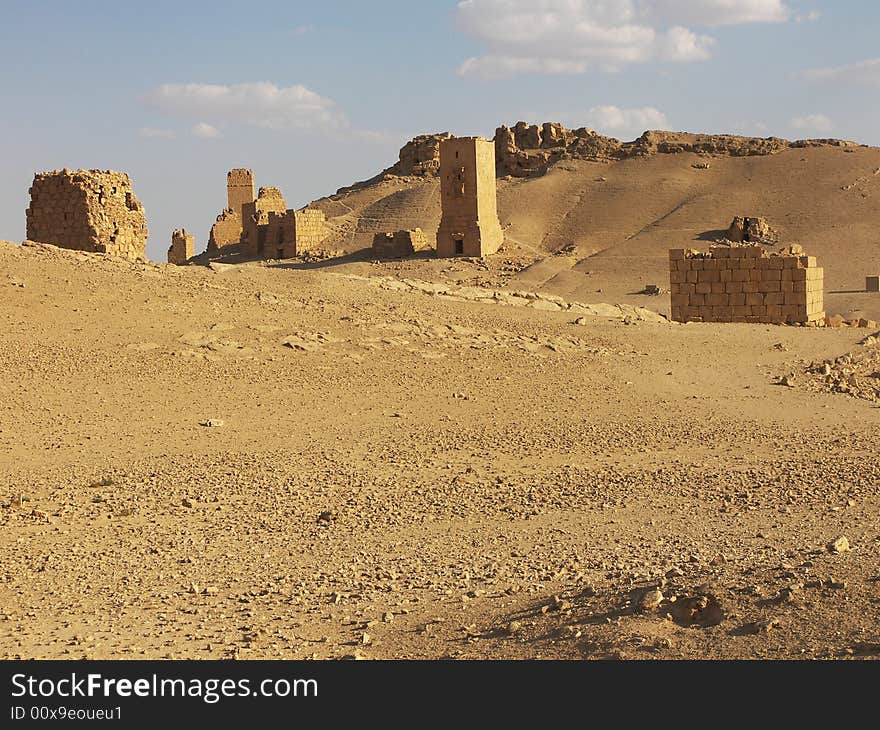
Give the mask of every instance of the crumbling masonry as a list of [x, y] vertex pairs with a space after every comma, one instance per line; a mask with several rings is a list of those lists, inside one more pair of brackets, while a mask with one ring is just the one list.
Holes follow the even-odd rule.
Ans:
[[675, 249], [669, 251], [671, 304], [672, 319], [681, 322], [753, 322], [783, 324], [816, 323], [824, 320], [823, 299], [823, 269], [817, 266], [816, 258], [795, 253], [770, 254], [762, 247], [746, 246], [713, 246], [705, 253]]
[[437, 256], [442, 257], [463, 256], [482, 257], [496, 252], [503, 242], [503, 235], [497, 213], [495, 170], [495, 150], [493, 142], [477, 137], [443, 139], [440, 143], [441, 220], [437, 235]]
[[423, 232], [419, 227], [411, 230], [401, 230], [393, 233], [389, 232], [376, 233], [373, 240], [372, 249], [373, 256], [378, 260], [400, 258], [413, 254], [417, 250], [428, 248], [428, 242]]
[[144, 259], [148, 232], [143, 207], [132, 190], [131, 181], [127, 174], [108, 170], [70, 170], [64, 169], [35, 175], [30, 191], [31, 201], [26, 213], [28, 239], [70, 249], [109, 254], [129, 259]]
[[181, 266], [194, 256], [194, 237], [186, 232], [185, 229], [174, 229], [172, 236], [172, 242], [167, 253], [167, 263]]
[[243, 231], [244, 207], [254, 201], [254, 172], [249, 169], [236, 168], [227, 172], [227, 206], [218, 216], [209, 236], [207, 247], [208, 253], [215, 253], [228, 246], [237, 245], [241, 242]]
[[292, 258], [306, 251], [315, 250], [326, 236], [325, 215], [322, 211], [314, 209], [288, 210], [284, 199], [279, 189], [272, 187], [261, 187], [257, 198], [243, 206], [244, 229], [242, 236], [242, 249], [247, 256], [263, 258]]

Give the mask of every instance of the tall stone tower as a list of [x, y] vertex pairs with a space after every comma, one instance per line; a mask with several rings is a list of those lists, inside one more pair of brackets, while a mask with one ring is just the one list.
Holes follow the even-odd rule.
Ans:
[[228, 207], [242, 219], [242, 209], [244, 205], [255, 201], [254, 178], [253, 170], [237, 168], [228, 172], [227, 177], [227, 187]]
[[444, 139], [440, 143], [441, 220], [437, 235], [437, 256], [442, 257], [462, 256], [481, 257], [494, 253], [502, 244], [503, 236], [497, 214], [495, 167], [495, 148], [493, 142], [477, 137]]

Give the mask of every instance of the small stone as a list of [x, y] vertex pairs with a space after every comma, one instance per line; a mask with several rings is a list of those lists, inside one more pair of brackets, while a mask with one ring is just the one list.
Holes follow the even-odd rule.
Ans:
[[194, 503], [188, 498], [184, 497], [181, 502], [181, 505], [186, 508], [190, 508], [194, 507]]
[[768, 633], [773, 629], [779, 625], [779, 620], [774, 618], [772, 619], [764, 619], [747, 624], [742, 628], [742, 632], [748, 634], [759, 634]]
[[515, 620], [508, 623], [507, 630], [510, 635], [514, 635], [522, 631], [523, 626], [521, 622]]
[[199, 423], [204, 427], [213, 428], [220, 427], [224, 426], [224, 421], [219, 419], [208, 419]]
[[383, 621], [387, 623], [392, 623], [394, 619], [394, 615], [392, 612], [388, 611], [383, 614]]
[[848, 539], [844, 536], [840, 536], [828, 544], [827, 547], [828, 551], [834, 554], [840, 554], [850, 550], [850, 545]]
[[359, 642], [363, 645], [370, 645], [372, 642], [372, 638], [370, 634], [365, 632], [364, 632], [361, 637], [361, 642]]
[[661, 604], [664, 599], [663, 595], [659, 588], [655, 588], [646, 592], [639, 600], [638, 605], [639, 609], [644, 612], [656, 610]]

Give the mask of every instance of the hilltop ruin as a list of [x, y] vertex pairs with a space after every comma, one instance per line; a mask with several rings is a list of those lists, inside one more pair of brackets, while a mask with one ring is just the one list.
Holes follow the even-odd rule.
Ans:
[[144, 208], [133, 192], [130, 178], [126, 173], [104, 170], [64, 170], [36, 174], [30, 189], [31, 201], [26, 213], [28, 239], [70, 249], [110, 254], [128, 259], [144, 259], [147, 231]]
[[[603, 135], [584, 127], [571, 130], [556, 122], [545, 122], [539, 125], [519, 121], [513, 127], [499, 126], [494, 135], [496, 170], [497, 176], [530, 177], [543, 175], [555, 164], [564, 160], [582, 160], [606, 162], [658, 154], [690, 153], [739, 157], [772, 155], [787, 149], [819, 146], [856, 147], [856, 142], [832, 139], [811, 139], [791, 141], [775, 137], [759, 138], [730, 135], [693, 134], [663, 131], [647, 131], [635, 140], [627, 142]], [[417, 135], [400, 149], [398, 161], [374, 178], [337, 190], [338, 195], [390, 177], [432, 178], [439, 175], [439, 145], [452, 136], [445, 133]]]

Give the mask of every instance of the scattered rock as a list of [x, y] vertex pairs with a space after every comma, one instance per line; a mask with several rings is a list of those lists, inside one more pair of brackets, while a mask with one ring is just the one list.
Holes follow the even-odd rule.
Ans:
[[654, 588], [644, 593], [639, 600], [638, 605], [639, 610], [643, 612], [648, 612], [656, 610], [660, 606], [664, 599], [663, 594], [659, 588]]

